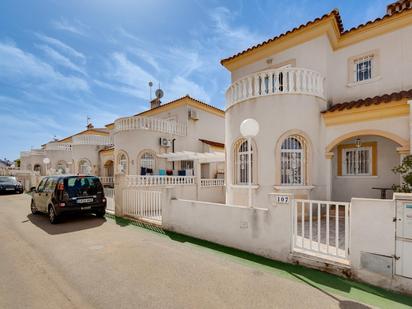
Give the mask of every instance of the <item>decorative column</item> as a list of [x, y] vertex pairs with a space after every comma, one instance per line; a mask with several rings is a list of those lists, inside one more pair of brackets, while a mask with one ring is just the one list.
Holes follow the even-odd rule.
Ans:
[[325, 166], [326, 186], [326, 200], [330, 201], [332, 197], [332, 177], [333, 179], [332, 170], [332, 161], [334, 154], [333, 152], [329, 152], [325, 153], [326, 162]]
[[199, 194], [201, 183], [201, 164], [199, 160], [194, 160], [194, 174], [196, 181], [196, 200], [199, 200]]

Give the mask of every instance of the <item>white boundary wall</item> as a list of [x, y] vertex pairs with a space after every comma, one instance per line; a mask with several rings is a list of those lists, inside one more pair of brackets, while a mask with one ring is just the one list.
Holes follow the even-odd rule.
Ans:
[[291, 208], [287, 205], [272, 206], [267, 209], [254, 208], [254, 209], [242, 206], [236, 206], [195, 201], [172, 199], [163, 206], [162, 221], [162, 225], [164, 229], [206, 240], [271, 258], [283, 261], [288, 261], [288, 257], [291, 249], [291, 236], [292, 230], [290, 225], [291, 219]]

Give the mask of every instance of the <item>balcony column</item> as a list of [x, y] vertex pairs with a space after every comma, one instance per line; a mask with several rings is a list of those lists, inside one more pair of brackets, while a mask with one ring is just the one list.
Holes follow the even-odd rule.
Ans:
[[196, 184], [196, 200], [199, 200], [199, 194], [201, 183], [201, 165], [199, 160], [194, 160], [194, 173]]
[[325, 170], [326, 192], [326, 200], [330, 201], [332, 198], [332, 177], [333, 179], [332, 170], [332, 161], [334, 154], [333, 152], [328, 152], [325, 154], [326, 162], [325, 166]]

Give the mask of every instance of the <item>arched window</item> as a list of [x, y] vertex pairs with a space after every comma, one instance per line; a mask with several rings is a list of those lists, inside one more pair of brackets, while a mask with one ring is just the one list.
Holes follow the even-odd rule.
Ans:
[[79, 161], [79, 174], [83, 174], [87, 175], [91, 174], [92, 170], [91, 164], [88, 160], [84, 159], [83, 159]]
[[[237, 184], [249, 184], [249, 176], [248, 165], [249, 155], [248, 144], [247, 140], [241, 139], [235, 146], [235, 169], [236, 173], [235, 178]], [[250, 151], [251, 159], [251, 176], [252, 184], [254, 181], [254, 170], [255, 168], [254, 147], [252, 142], [251, 147], [251, 153]]]
[[118, 159], [119, 165], [119, 173], [125, 174], [127, 171], [127, 159], [126, 155], [122, 153], [122, 154], [119, 155], [119, 161]]
[[146, 169], [153, 170], [155, 167], [155, 160], [154, 155], [148, 152], [146, 152], [142, 154], [140, 158], [140, 165], [141, 169]]
[[281, 162], [280, 166], [281, 172], [281, 185], [306, 185], [306, 143], [303, 137], [299, 135], [293, 135], [288, 137], [282, 142], [280, 156]]

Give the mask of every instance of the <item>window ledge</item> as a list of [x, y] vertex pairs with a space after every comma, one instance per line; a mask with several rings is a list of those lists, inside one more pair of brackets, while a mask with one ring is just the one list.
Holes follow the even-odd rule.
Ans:
[[315, 188], [315, 186], [309, 185], [298, 185], [294, 186], [288, 185], [276, 185], [272, 187], [277, 190], [311, 190]]
[[[240, 186], [239, 184], [233, 185], [234, 184], [230, 185], [231, 188], [240, 189], [249, 189], [249, 185], [245, 184], [241, 184]], [[258, 189], [259, 187], [259, 185], [253, 184], [252, 184], [251, 188], [254, 189]]]
[[382, 79], [381, 76], [379, 76], [366, 80], [357, 82], [353, 82], [347, 83], [347, 87], [352, 88], [358, 86], [375, 82]]

